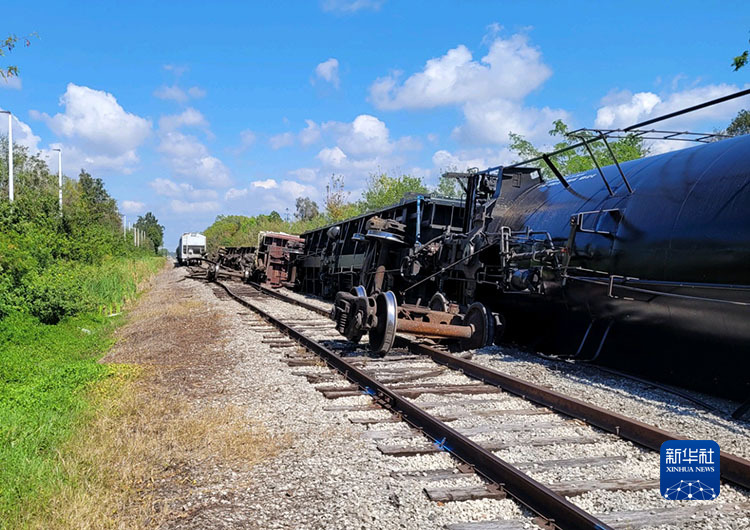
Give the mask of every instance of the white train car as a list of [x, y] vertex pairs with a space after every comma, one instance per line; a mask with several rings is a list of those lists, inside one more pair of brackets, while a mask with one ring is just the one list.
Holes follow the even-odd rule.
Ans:
[[200, 258], [204, 258], [206, 251], [206, 237], [200, 233], [184, 233], [180, 238], [176, 253], [178, 265], [189, 265], [193, 263], [198, 263]]

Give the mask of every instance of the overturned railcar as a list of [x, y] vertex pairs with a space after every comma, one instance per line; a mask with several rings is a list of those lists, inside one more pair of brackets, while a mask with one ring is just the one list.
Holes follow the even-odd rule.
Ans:
[[464, 223], [464, 202], [455, 199], [416, 195], [405, 198], [396, 205], [303, 233], [305, 253], [298, 263], [299, 286], [302, 291], [330, 299], [339, 291], [362, 285], [370, 292], [377, 290], [399, 289], [402, 282], [400, 267], [406, 265], [414, 251], [438, 238], [462, 232]]
[[259, 283], [264, 283], [271, 287], [277, 288], [286, 284], [292, 288], [296, 281], [296, 263], [298, 259], [304, 252], [304, 241], [301, 237], [280, 232], [263, 231], [258, 234], [258, 246], [248, 247], [220, 247], [209, 270], [209, 276], [214, 278], [218, 275], [232, 276]]

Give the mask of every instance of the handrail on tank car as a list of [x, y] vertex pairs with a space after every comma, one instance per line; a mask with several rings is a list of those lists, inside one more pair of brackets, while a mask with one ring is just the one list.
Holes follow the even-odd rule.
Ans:
[[[579, 142], [554, 151], [542, 154], [504, 167], [507, 169], [520, 167], [533, 162], [543, 161], [563, 185], [567, 189], [569, 184], [550, 158], [581, 147], [589, 149], [588, 144], [601, 140], [606, 141], [606, 137], [617, 138], [614, 133], [630, 133], [637, 136], [654, 132], [677, 133], [673, 131], [641, 131], [640, 129], [648, 125], [692, 112], [750, 94], [750, 88], [734, 93], [660, 116], [621, 129], [609, 130], [600, 129], [596, 135], [583, 139]], [[579, 129], [569, 134], [581, 138], [579, 134], [587, 129]], [[477, 172], [481, 174], [486, 174], [498, 168], [487, 168], [486, 170]], [[623, 178], [628, 189], [632, 192], [631, 188], [620, 168], [620, 173]], [[708, 134], [683, 132], [677, 134], [691, 134], [701, 136], [709, 136]], [[662, 137], [661, 139], [681, 139], [677, 138]], [[726, 136], [717, 134], [712, 136]]]

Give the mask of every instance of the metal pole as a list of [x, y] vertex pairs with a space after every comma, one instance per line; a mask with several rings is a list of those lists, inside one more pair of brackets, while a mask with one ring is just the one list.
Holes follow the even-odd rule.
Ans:
[[63, 211], [63, 198], [62, 183], [63, 185], [62, 176], [61, 149], [58, 149], [58, 172], [59, 194], [59, 204], [60, 214], [62, 217]]
[[127, 230], [127, 219], [126, 215], [123, 215], [123, 232], [124, 238], [126, 238]]
[[8, 189], [9, 197], [9, 201], [13, 203], [14, 197], [14, 186], [13, 163], [13, 149], [12, 126], [12, 112], [5, 110], [4, 111], [0, 111], [0, 113], [6, 113], [8, 116], [8, 160], [9, 182]]
[[59, 199], [59, 208], [60, 214], [62, 217], [62, 180], [61, 157], [61, 148], [53, 148], [52, 150], [58, 152], [58, 177]]

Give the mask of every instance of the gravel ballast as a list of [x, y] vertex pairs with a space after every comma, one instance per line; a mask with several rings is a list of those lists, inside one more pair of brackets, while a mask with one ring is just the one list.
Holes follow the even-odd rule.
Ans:
[[[313, 385], [300, 375], [331, 373], [323, 366], [290, 367], [282, 361], [289, 352], [302, 354], [298, 347], [275, 348], [261, 342], [276, 334], [263, 328], [255, 316], [234, 302], [216, 298], [211, 286], [194, 281], [196, 294], [224, 316], [230, 330], [225, 337], [226, 348], [238, 357], [236, 365], [221, 376], [223, 402], [244, 408], [250, 418], [263, 424], [284, 445], [280, 453], [255, 466], [249, 473], [221, 477], [198, 493], [191, 511], [202, 514], [193, 519], [194, 526], [280, 528], [441, 528], [452, 523], [514, 519], [520, 528], [533, 526], [527, 512], [510, 499], [486, 499], [458, 502], [436, 503], [428, 500], [423, 488], [474, 487], [484, 484], [477, 476], [463, 474], [437, 481], [399, 477], [392, 474], [451, 469], [458, 463], [445, 452], [409, 457], [392, 457], [381, 454], [375, 444], [424, 446], [428, 441], [401, 423], [354, 424], [348, 419], [389, 419], [390, 414], [381, 410], [325, 410], [333, 405], [368, 405], [371, 399], [363, 394], [328, 400], [315, 387], [346, 387], [351, 384], [338, 376]], [[495, 453], [501, 458], [521, 464], [560, 459], [609, 456], [623, 458], [605, 466], [575, 465], [551, 469], [528, 467], [524, 471], [544, 483], [621, 478], [658, 479], [658, 454], [571, 420], [551, 414], [471, 417], [471, 411], [534, 409], [526, 400], [505, 394], [446, 395], [423, 394], [412, 401], [431, 407], [437, 402], [444, 406], [429, 408], [432, 414], [460, 416], [450, 426], [468, 432], [479, 425], [488, 428], [470, 436], [479, 443], [500, 440], [514, 445]], [[567, 366], [511, 350], [493, 347], [475, 352], [473, 360], [628, 415], [693, 437], [692, 430], [723, 445], [747, 445], [747, 427], [726, 420], [721, 414], [697, 413], [694, 407], [669, 394], [582, 367], [567, 373]], [[664, 500], [656, 489], [637, 491], [592, 491], [570, 498], [574, 503], [594, 513], [679, 507], [680, 503]], [[727, 517], [694, 516], [690, 525], [660, 525], [647, 528], [742, 528], [747, 522], [746, 514], [732, 509], [750, 501], [746, 492], [723, 484], [719, 503]], [[324, 318], [305, 309], [275, 300], [252, 300], [283, 320], [321, 322]], [[368, 359], [364, 368], [388, 375], [395, 364], [417, 371], [434, 370], [435, 364], [421, 360], [391, 363]], [[553, 437], [598, 437], [596, 443], [534, 446], [524, 444], [528, 439]], [[429, 378], [429, 384], [477, 384], [462, 374], [449, 370]], [[332, 328], [307, 329], [303, 332], [327, 344], [345, 344]], [[216, 499], [225, 499], [226, 510], [217, 508]], [[327, 303], [314, 299], [317, 306], [328, 307]], [[525, 429], [507, 429], [521, 423]]]

